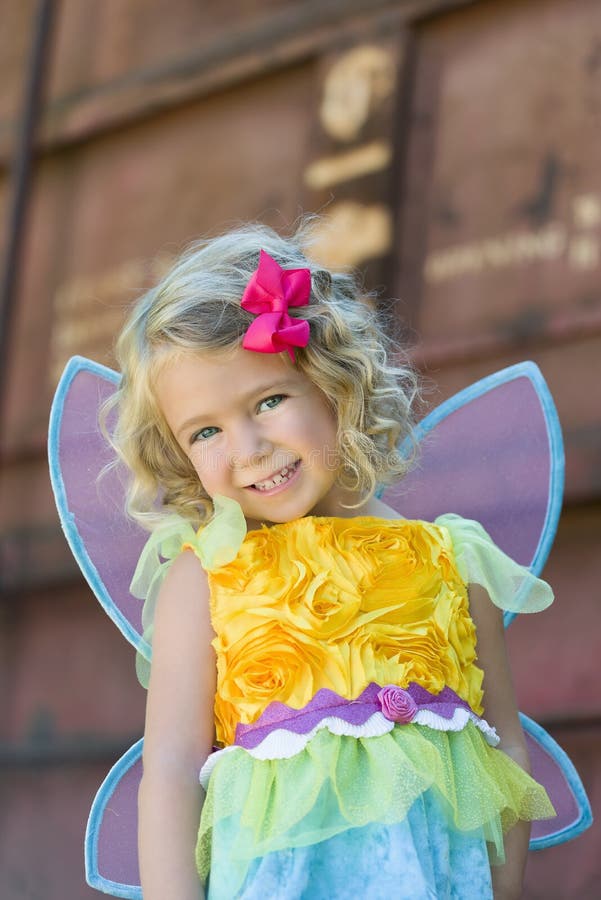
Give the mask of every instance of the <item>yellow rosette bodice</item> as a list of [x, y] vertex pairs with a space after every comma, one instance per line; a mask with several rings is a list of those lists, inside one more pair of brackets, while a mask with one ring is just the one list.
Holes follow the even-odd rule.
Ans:
[[476, 633], [469, 612], [466, 586], [457, 569], [448, 529], [420, 521], [390, 521], [372, 517], [344, 518], [309, 517], [247, 533], [235, 559], [209, 572], [211, 608], [218, 673], [215, 713], [217, 739], [222, 745], [232, 744], [237, 723], [254, 723], [271, 702], [278, 701], [299, 709], [305, 706], [320, 688], [328, 688], [351, 700], [372, 682], [405, 686], [414, 681], [435, 694], [447, 686], [468, 702], [475, 713], [481, 713], [482, 672], [476, 665]]

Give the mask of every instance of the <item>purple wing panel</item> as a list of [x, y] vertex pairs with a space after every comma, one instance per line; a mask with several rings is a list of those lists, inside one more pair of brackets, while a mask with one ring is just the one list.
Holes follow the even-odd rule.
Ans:
[[86, 877], [91, 886], [114, 896], [141, 900], [142, 896], [139, 873], [137, 843], [137, 794], [142, 772], [141, 756], [143, 744], [141, 739], [129, 749], [110, 771], [97, 794], [92, 807], [88, 823], [85, 846], [86, 856]]
[[521, 564], [530, 566], [537, 573], [542, 569], [553, 539], [560, 510], [563, 485], [563, 454], [561, 436], [555, 408], [539, 369], [533, 363], [522, 363], [482, 380], [439, 406], [419, 425], [420, 455], [418, 465], [400, 484], [386, 490], [382, 498], [407, 518], [435, 519], [439, 515], [451, 512], [479, 521], [503, 550]]
[[519, 714], [526, 737], [531, 763], [533, 777], [546, 788], [557, 814], [555, 818], [537, 821], [532, 824], [530, 847], [534, 849], [541, 849], [570, 840], [589, 827], [592, 822], [591, 807], [578, 774], [566, 753], [542, 727], [524, 714]]
[[99, 408], [116, 388], [118, 377], [114, 372], [90, 361], [76, 357], [70, 361], [58, 386], [51, 414], [49, 434], [49, 453], [51, 477], [62, 526], [75, 557], [97, 598], [125, 636], [145, 656], [149, 655], [149, 647], [141, 638], [141, 602], [130, 594], [128, 588], [147, 534], [124, 515], [124, 471], [122, 466], [106, 468], [114, 459], [114, 453], [100, 429], [98, 420]]

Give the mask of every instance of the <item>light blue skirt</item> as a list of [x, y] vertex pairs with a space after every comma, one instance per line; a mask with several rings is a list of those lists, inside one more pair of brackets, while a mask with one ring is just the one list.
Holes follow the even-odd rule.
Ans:
[[486, 842], [480, 833], [465, 834], [450, 828], [434, 793], [426, 792], [415, 802], [403, 822], [390, 826], [374, 824], [348, 830], [322, 842], [305, 847], [276, 851], [253, 860], [241, 889], [235, 882], [235, 846], [237, 822], [225, 819], [213, 834], [211, 870], [206, 900], [343, 900], [354, 897], [379, 900], [492, 900], [491, 872]]

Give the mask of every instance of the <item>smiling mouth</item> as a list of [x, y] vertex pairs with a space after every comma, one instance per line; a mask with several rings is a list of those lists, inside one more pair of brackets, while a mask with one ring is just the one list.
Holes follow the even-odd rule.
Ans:
[[300, 466], [300, 460], [296, 460], [293, 464], [284, 467], [278, 472], [270, 478], [264, 481], [255, 483], [249, 486], [261, 492], [269, 491], [278, 486], [287, 482], [293, 476]]

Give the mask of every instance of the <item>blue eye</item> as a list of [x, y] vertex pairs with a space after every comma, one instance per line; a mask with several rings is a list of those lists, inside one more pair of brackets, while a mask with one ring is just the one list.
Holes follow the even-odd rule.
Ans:
[[280, 405], [283, 401], [285, 399], [285, 395], [277, 394], [267, 398], [260, 403], [258, 409], [260, 412], [266, 409], [273, 409]]
[[193, 434], [190, 439], [190, 443], [194, 443], [198, 441], [206, 440], [218, 433], [219, 429], [213, 426], [209, 426], [204, 428], [203, 428]]

